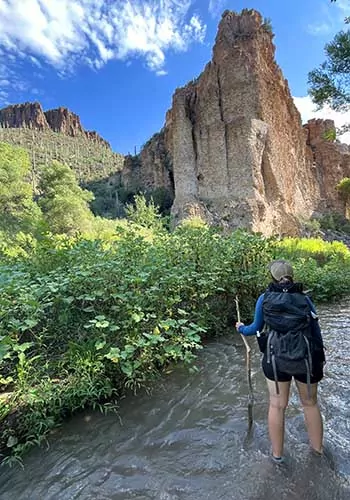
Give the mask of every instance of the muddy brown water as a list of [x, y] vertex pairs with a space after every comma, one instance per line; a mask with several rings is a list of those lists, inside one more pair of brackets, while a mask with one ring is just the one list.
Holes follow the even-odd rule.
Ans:
[[190, 374], [181, 366], [160, 381], [150, 394], [140, 393], [136, 396], [129, 396], [120, 402], [119, 415], [104, 415], [90, 411], [80, 414], [64, 424], [50, 439], [48, 448], [33, 449], [24, 459], [25, 469], [0, 469], [0, 500], [126, 500], [130, 499], [189, 500], [350, 500], [350, 300], [318, 308], [327, 352], [326, 376], [320, 385], [320, 404], [324, 419], [326, 456], [321, 458], [310, 454], [301, 410], [296, 393], [293, 389], [286, 422], [286, 465], [276, 466], [270, 462], [266, 418], [268, 402], [265, 384], [260, 368], [260, 356], [253, 337], [250, 341], [253, 347], [254, 423], [251, 435], [247, 435], [247, 390], [245, 366], [245, 350], [238, 334], [218, 339], [207, 344], [197, 359], [198, 373]]

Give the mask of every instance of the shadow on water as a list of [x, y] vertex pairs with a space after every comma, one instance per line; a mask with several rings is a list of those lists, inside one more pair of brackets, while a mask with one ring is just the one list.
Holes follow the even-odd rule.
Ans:
[[88, 412], [78, 415], [55, 432], [50, 441], [50, 447], [32, 450], [26, 457], [24, 470], [2, 470], [0, 477], [0, 500], [66, 500], [70, 499], [103, 500], [151, 499], [168, 500], [230, 500], [350, 500], [350, 392], [348, 381], [350, 354], [350, 302], [320, 309], [321, 322], [328, 351], [328, 359], [325, 378], [321, 385], [320, 402], [325, 421], [327, 456], [317, 457], [310, 453], [302, 415], [297, 396], [293, 390], [287, 416], [286, 435], [286, 464], [278, 467], [269, 460], [270, 446], [266, 428], [267, 394], [260, 368], [258, 350], [253, 350], [252, 376], [255, 395], [253, 429], [247, 436], [247, 408], [248, 398], [245, 367], [245, 351], [238, 334], [209, 343], [201, 353], [198, 360], [199, 373], [192, 375], [180, 367], [155, 387], [151, 395], [142, 393], [120, 401], [119, 416]]

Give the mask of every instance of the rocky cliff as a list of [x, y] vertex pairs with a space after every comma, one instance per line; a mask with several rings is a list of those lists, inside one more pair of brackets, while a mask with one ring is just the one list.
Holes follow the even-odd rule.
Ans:
[[[141, 155], [141, 170], [150, 172], [150, 162], [158, 162], [157, 171], [162, 164], [161, 157], [166, 151], [168, 166], [163, 166], [164, 175], [172, 172], [175, 188], [175, 197], [172, 212], [176, 220], [197, 214], [212, 222], [232, 228], [242, 226], [265, 233], [293, 234], [298, 230], [298, 217], [307, 217], [327, 209], [339, 209], [340, 202], [334, 186], [348, 170], [348, 151], [324, 138], [320, 129], [324, 125], [311, 123], [303, 129], [299, 112], [295, 106], [286, 81], [276, 63], [272, 32], [259, 13], [253, 10], [244, 10], [240, 15], [227, 11], [223, 14], [219, 27], [212, 59], [198, 78], [175, 91], [171, 108], [166, 117], [163, 152], [159, 155], [152, 144], [147, 144]], [[162, 182], [162, 176], [157, 174], [157, 181]], [[334, 154], [336, 158], [336, 168], [334, 168]]]
[[230, 227], [243, 226], [266, 233], [293, 233], [297, 227], [295, 215], [310, 215], [319, 196], [318, 188], [313, 181], [312, 163], [306, 154], [306, 145], [300, 117], [289, 91], [288, 85], [274, 59], [275, 50], [270, 29], [264, 23], [260, 13], [245, 10], [241, 15], [226, 11], [220, 23], [211, 61], [197, 80], [174, 92], [172, 111], [168, 114], [169, 142], [173, 163], [176, 195], [173, 210], [175, 218], [183, 218], [188, 210], [204, 214], [214, 221], [224, 221]]
[[7, 107], [0, 110], [0, 126], [4, 128], [28, 128], [41, 131], [50, 130], [72, 137], [80, 136], [84, 136], [88, 139], [104, 145], [110, 149], [110, 144], [106, 141], [94, 131], [85, 131], [81, 124], [79, 116], [70, 111], [69, 109], [62, 107], [44, 112], [40, 103], [36, 102], [34, 103], [28, 103], [13, 105]]
[[327, 211], [336, 211], [343, 212], [344, 208], [344, 204], [335, 187], [343, 177], [350, 177], [350, 149], [348, 145], [340, 143], [334, 140], [336, 134], [334, 121], [330, 120], [314, 119], [308, 122], [304, 127], [308, 149], [308, 154], [313, 163], [315, 175], [315, 182], [319, 186], [320, 194], [319, 206], [314, 209], [321, 214]]
[[168, 151], [165, 140], [165, 132], [163, 129], [161, 132], [154, 135], [145, 145], [139, 155], [135, 157], [131, 156], [126, 157], [122, 175], [122, 181], [125, 188], [130, 191], [143, 191], [152, 194], [156, 191], [162, 190], [167, 193], [172, 203], [174, 198], [174, 184], [173, 173]]
[[49, 110], [44, 113], [47, 121], [50, 127], [53, 131], [58, 132], [71, 136], [75, 136], [83, 133], [83, 128], [81, 124], [79, 116], [67, 109], [68, 108], [60, 107], [56, 109]]
[[33, 103], [29, 103], [13, 105], [0, 109], [0, 125], [4, 128], [30, 128], [38, 130], [45, 130], [49, 128], [46, 118], [40, 103], [37, 102]]

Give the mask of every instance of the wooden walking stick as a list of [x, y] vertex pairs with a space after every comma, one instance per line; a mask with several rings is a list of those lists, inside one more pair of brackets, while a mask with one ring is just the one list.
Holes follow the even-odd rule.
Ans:
[[[252, 383], [251, 376], [251, 349], [244, 335], [240, 334], [244, 344], [246, 348], [246, 361], [247, 379], [249, 391], [248, 408], [248, 432], [251, 430], [253, 422], [253, 405], [254, 399]], [[238, 297], [236, 295], [235, 299], [237, 316], [237, 322], [241, 322], [240, 316], [239, 303]]]

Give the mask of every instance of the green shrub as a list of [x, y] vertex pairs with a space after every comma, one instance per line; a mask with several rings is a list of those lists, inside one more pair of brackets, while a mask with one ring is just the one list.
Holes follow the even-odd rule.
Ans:
[[28, 153], [20, 148], [11, 146], [0, 141], [0, 230], [5, 231], [9, 234], [13, 235], [18, 232], [27, 233], [35, 232], [41, 219], [41, 213], [39, 208], [33, 200], [33, 188], [31, 184], [27, 182], [30, 171], [30, 165]]
[[328, 262], [335, 257], [340, 260], [343, 260], [349, 258], [350, 254], [349, 250], [345, 244], [339, 241], [328, 242], [323, 240], [320, 238], [286, 238], [276, 244], [277, 248], [284, 252], [284, 254], [289, 256], [294, 259], [298, 257], [310, 257], [316, 260], [319, 265], [322, 265]]
[[147, 202], [145, 195], [134, 195], [134, 202], [127, 205], [125, 209], [126, 215], [129, 220], [143, 227], [156, 230], [162, 229], [164, 227], [162, 218], [158, 207], [154, 203], [152, 198]]
[[335, 213], [328, 214], [319, 219], [321, 229], [341, 232], [346, 234], [350, 234], [350, 221], [344, 216], [340, 214], [335, 212]]

